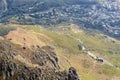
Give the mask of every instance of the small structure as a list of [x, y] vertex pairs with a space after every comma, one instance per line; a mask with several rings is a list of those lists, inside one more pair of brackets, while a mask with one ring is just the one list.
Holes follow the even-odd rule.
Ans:
[[104, 59], [102, 58], [97, 58], [97, 61], [100, 62], [104, 62]]
[[104, 59], [99, 57], [98, 57], [89, 51], [84, 52], [86, 53], [91, 57], [99, 62], [104, 62]]

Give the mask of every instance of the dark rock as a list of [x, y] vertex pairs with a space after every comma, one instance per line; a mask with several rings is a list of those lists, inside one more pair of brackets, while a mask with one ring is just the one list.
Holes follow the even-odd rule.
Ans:
[[3, 60], [0, 64], [0, 72], [1, 70], [0, 74], [2, 74], [6, 80], [7, 77], [8, 78], [9, 78], [15, 75], [18, 70], [18, 64], [15, 62], [14, 62]]
[[58, 60], [57, 56], [55, 52], [54, 48], [53, 48], [50, 46], [45, 46], [40, 49], [39, 47], [33, 54], [32, 56], [31, 54], [31, 61], [36, 64], [39, 64], [41, 66], [48, 66], [48, 65], [52, 67], [50, 68], [59, 69]]
[[79, 78], [75, 68], [71, 67], [70, 69], [69, 67], [68, 79], [69, 80], [79, 80]]

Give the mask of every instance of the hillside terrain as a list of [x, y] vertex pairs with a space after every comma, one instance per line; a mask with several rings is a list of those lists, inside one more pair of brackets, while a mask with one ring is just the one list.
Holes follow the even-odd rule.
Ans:
[[120, 80], [120, 22], [120, 0], [0, 0], [0, 80]]
[[79, 0], [26, 0], [0, 0], [0, 22], [3, 23], [12, 23], [27, 24], [31, 24], [50, 25], [54, 25], [62, 23], [73, 23], [79, 25], [84, 28], [90, 28], [99, 30], [107, 34], [108, 35], [118, 38], [120, 38], [120, 13], [120, 1], [118, 0]]
[[[9, 30], [8, 35], [1, 36], [0, 41], [0, 80], [79, 80], [79, 77], [75, 68], [71, 66], [70, 66], [68, 70], [60, 70], [59, 60], [55, 50], [56, 49], [48, 45], [42, 44], [46, 42], [41, 41], [43, 40], [47, 40], [49, 38], [41, 34], [37, 34], [37, 33], [31, 37], [30, 34], [26, 34], [30, 31], [25, 30], [21, 28], [16, 28], [16, 30], [10, 31]], [[23, 40], [23, 35], [26, 39], [26, 41], [24, 43]], [[37, 41], [36, 43], [37, 39], [39, 40], [38, 43]], [[42, 39], [40, 41], [39, 37], [40, 38]], [[39, 38], [35, 38], [38, 36]], [[11, 28], [10, 26], [9, 29]], [[22, 33], [24, 34], [21, 34]], [[18, 36], [20, 37], [17, 37]], [[34, 41], [31, 41], [32, 40]], [[31, 42], [33, 43], [30, 43]]]
[[[1, 24], [0, 28], [6, 28], [9, 30], [4, 29], [2, 33], [0, 35], [1, 35], [0, 40], [0, 52], [1, 50], [0, 57], [0, 70], [2, 71], [0, 74], [0, 80], [5, 80], [3, 79], [10, 80], [21, 80], [19, 79], [28, 80], [37, 80], [35, 79], [42, 80], [93, 80], [119, 80], [120, 78], [120, 65], [119, 60], [120, 54], [120, 41], [106, 35], [96, 30], [95, 33], [90, 30], [85, 30], [74, 24], [65, 24], [57, 25], [57, 27], [44, 28], [43, 26], [38, 25], [32, 26], [34, 25], [21, 25], [11, 24], [7, 25]], [[98, 57], [97, 59], [92, 58], [91, 54]], [[7, 34], [3, 35], [4, 30]], [[102, 60], [98, 58], [102, 58], [103, 62], [98, 60]], [[88, 52], [92, 53], [90, 54], [90, 56]]]

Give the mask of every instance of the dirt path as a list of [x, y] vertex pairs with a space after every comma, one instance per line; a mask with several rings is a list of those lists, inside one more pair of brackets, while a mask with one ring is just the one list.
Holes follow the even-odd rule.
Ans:
[[[86, 53], [91, 57], [94, 59], [95, 59], [99, 58], [91, 52], [90, 51], [86, 51], [86, 48], [84, 46], [85, 50], [84, 49], [85, 53]], [[108, 61], [104, 59], [102, 60], [104, 60], [103, 63], [103, 64], [107, 64], [108, 65], [116, 68], [120, 70], [120, 68], [119, 68], [115, 66], [111, 63]], [[82, 40], [70, 35], [71, 34], [65, 34], [68, 36], [78, 41], [83, 44]]]

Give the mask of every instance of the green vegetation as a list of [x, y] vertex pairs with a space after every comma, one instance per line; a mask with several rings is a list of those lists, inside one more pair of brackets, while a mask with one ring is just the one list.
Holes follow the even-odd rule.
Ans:
[[40, 29], [39, 27], [31, 27], [29, 26], [28, 28], [35, 31], [36, 32], [42, 33], [48, 36], [54, 40], [55, 41], [53, 41], [55, 46], [61, 48], [62, 48], [62, 49], [67, 51], [67, 53], [72, 53], [77, 54], [75, 53], [80, 53], [79, 49], [78, 51], [78, 46], [77, 46], [79, 42], [74, 39], [71, 38], [66, 35], [56, 34], [58, 33], [54, 32], [48, 31], [44, 29]]
[[110, 77], [116, 76], [120, 76], [120, 71], [119, 70], [112, 67], [108, 65], [104, 65], [102, 66], [103, 72], [104, 74]]
[[81, 77], [82, 77], [81, 80], [101, 80], [96, 76], [92, 74], [84, 73], [83, 73]]
[[6, 35], [11, 31], [15, 29], [15, 27], [5, 26], [0, 26], [0, 36], [5, 36]]
[[[79, 40], [83, 41], [83, 45], [85, 46], [86, 50], [88, 50], [92, 52], [96, 55], [105, 59], [112, 63], [112, 64], [116, 66], [120, 66], [119, 60], [120, 54], [120, 45], [118, 40], [115, 40], [111, 38], [105, 36], [100, 33], [99, 32], [95, 34], [92, 32], [83, 31], [76, 33], [69, 28], [68, 30], [58, 31], [60, 30], [55, 27], [48, 30], [46, 30], [46, 29], [33, 26], [28, 26], [27, 29], [29, 29], [39, 33], [42, 33], [46, 35], [52, 39], [53, 40], [52, 44], [56, 47], [58, 51], [62, 52], [64, 54], [77, 54], [75, 55], [79, 54], [83, 55], [84, 54], [81, 50], [80, 52], [78, 48], [79, 41], [75, 39], [81, 39]], [[120, 71], [115, 68], [108, 65], [96, 65], [95, 69], [89, 73], [87, 73], [88, 71], [92, 69], [93, 65], [93, 61], [96, 61], [91, 59], [90, 60], [87, 56], [85, 61], [84, 64], [80, 64], [82, 65], [84, 69], [82, 70], [78, 70], [80, 75], [82, 80], [101, 80], [100, 74], [105, 76], [102, 78], [107, 79], [109, 77], [117, 76], [120, 77]], [[80, 67], [75, 65], [74, 65], [77, 69]], [[83, 58], [83, 56], [79, 56], [79, 58]], [[76, 56], [70, 55], [74, 57]], [[74, 38], [70, 37], [73, 36]], [[75, 63], [78, 64], [80, 63]], [[97, 63], [100, 64], [102, 63]], [[81, 60], [80, 62], [82, 62]], [[77, 60], [77, 57], [76, 58]]]

